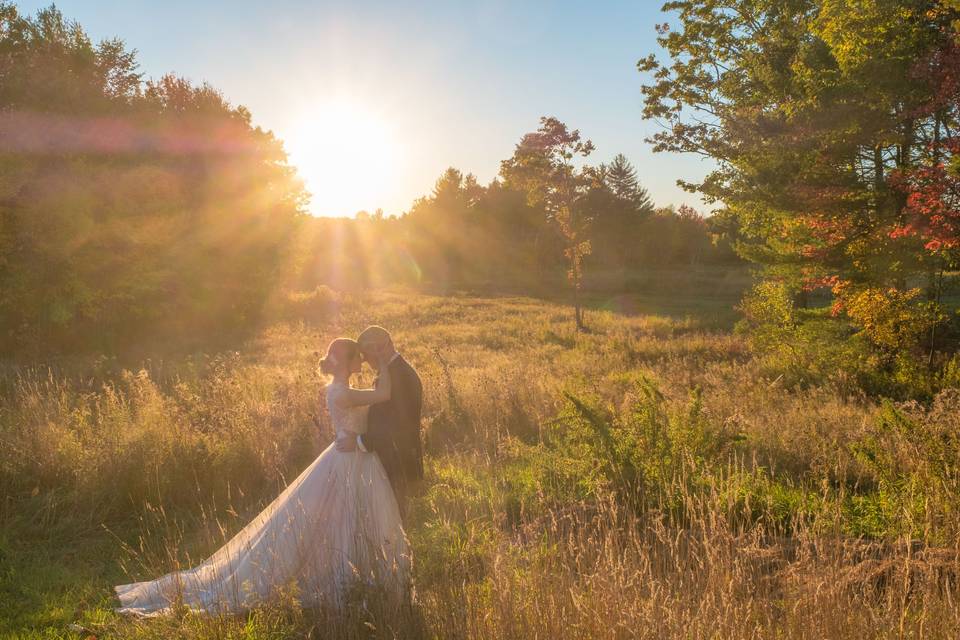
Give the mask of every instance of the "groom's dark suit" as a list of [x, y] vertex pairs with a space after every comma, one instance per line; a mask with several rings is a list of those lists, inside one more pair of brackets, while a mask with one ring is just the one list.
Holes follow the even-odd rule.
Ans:
[[387, 401], [371, 405], [368, 413], [366, 433], [359, 438], [367, 451], [377, 453], [399, 500], [403, 501], [412, 482], [423, 478], [422, 448], [420, 438], [420, 427], [422, 404], [422, 384], [418, 375], [411, 365], [398, 355], [388, 366], [391, 380], [391, 397]]

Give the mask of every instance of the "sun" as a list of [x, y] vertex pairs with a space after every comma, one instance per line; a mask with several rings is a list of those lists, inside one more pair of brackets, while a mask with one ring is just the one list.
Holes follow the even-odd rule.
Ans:
[[301, 116], [291, 129], [285, 141], [291, 164], [295, 166], [307, 189], [312, 195], [310, 209], [316, 215], [349, 216], [361, 210], [372, 211], [382, 205], [397, 173], [396, 166], [399, 159], [399, 149], [394, 135], [384, 118], [361, 105], [342, 101], [320, 105]]

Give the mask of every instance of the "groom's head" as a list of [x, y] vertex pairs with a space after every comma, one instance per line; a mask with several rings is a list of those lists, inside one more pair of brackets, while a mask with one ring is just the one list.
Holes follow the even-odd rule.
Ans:
[[394, 346], [390, 334], [382, 327], [373, 325], [366, 328], [359, 335], [357, 339], [362, 354], [365, 360], [372, 364], [376, 364], [379, 358], [386, 354], [387, 355], [394, 351]]

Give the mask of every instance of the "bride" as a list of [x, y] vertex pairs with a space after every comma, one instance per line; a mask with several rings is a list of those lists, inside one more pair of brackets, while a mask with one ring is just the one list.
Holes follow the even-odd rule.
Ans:
[[[228, 542], [199, 566], [168, 574], [152, 581], [115, 586], [121, 605], [117, 612], [144, 615], [163, 614], [178, 606], [210, 613], [234, 613], [268, 601], [293, 587], [302, 605], [342, 607], [350, 589], [357, 585], [384, 589], [388, 597], [402, 601], [410, 574], [410, 554], [402, 529], [398, 504], [378, 455], [359, 452], [343, 452], [330, 445], [265, 509]], [[345, 337], [332, 341], [319, 369], [333, 380], [326, 388], [327, 408], [338, 439], [354, 437], [365, 432], [368, 406], [390, 399], [391, 383], [387, 362], [378, 358], [379, 377], [374, 389], [351, 389], [350, 376], [361, 371], [362, 361], [358, 343]]]

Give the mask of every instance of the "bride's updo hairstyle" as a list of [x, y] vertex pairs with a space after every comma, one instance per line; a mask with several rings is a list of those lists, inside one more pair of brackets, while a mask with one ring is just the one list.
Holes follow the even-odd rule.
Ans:
[[319, 362], [319, 369], [322, 374], [326, 376], [332, 376], [340, 365], [351, 362], [356, 356], [359, 350], [359, 346], [357, 342], [349, 338], [336, 338], [329, 345], [326, 354]]

